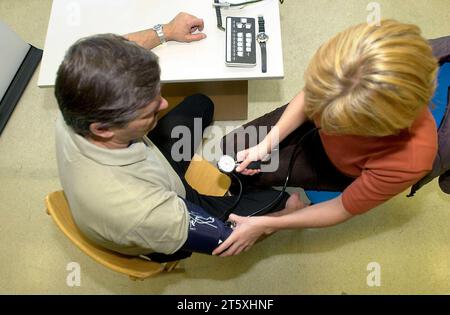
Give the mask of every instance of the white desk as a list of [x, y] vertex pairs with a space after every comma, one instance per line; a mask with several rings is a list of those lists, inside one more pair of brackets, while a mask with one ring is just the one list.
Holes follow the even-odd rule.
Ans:
[[184, 11], [204, 19], [207, 38], [199, 42], [187, 43], [170, 42], [153, 50], [159, 57], [162, 71], [161, 80], [165, 83], [246, 80], [264, 78], [282, 78], [284, 75], [279, 10], [279, 0], [265, 0], [259, 3], [248, 5], [241, 9], [222, 9], [223, 22], [225, 26], [227, 16], [244, 16], [257, 18], [260, 13], [264, 16], [266, 32], [270, 37], [267, 43], [268, 68], [266, 73], [261, 73], [261, 61], [259, 44], [256, 45], [257, 53], [257, 66], [250, 68], [238, 68], [225, 66], [225, 31], [218, 30], [215, 11], [210, 0], [54, 0], [50, 17], [44, 51], [38, 83], [41, 87], [54, 85], [57, 69], [63, 58], [66, 50], [79, 38], [98, 33], [111, 33], [124, 34], [149, 28], [158, 23], [167, 23], [178, 13]]

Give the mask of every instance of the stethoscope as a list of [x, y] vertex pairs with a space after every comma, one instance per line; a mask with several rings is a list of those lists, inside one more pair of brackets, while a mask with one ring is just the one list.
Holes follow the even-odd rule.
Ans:
[[[239, 193], [237, 198], [233, 205], [227, 210], [224, 213], [220, 219], [224, 221], [228, 219], [229, 216], [239, 203], [242, 197], [243, 187], [242, 181], [237, 175], [235, 171], [236, 167], [240, 165], [240, 162], [237, 161], [232, 157], [228, 155], [223, 155], [219, 160], [217, 164], [218, 169], [225, 174], [230, 175], [238, 182], [239, 186]], [[303, 135], [299, 142], [296, 145], [290, 159], [287, 173], [283, 187], [279, 194], [270, 202], [265, 206], [249, 215], [248, 217], [254, 216], [272, 210], [282, 199], [288, 185], [297, 152], [301, 147], [301, 145], [307, 136], [320, 129], [321, 128], [313, 128]], [[247, 169], [260, 169], [262, 162], [260, 161], [252, 161], [247, 167]]]

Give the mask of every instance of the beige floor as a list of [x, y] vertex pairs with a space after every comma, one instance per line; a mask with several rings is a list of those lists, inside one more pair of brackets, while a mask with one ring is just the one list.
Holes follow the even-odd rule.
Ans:
[[[442, 193], [435, 182], [427, 186], [414, 199], [407, 199], [404, 194], [365, 215], [336, 227], [326, 229], [281, 232], [257, 245], [249, 252], [236, 257], [224, 259], [196, 254], [184, 263], [185, 270], [140, 282], [133, 282], [121, 275], [102, 268], [76, 249], [60, 232], [44, 212], [43, 198], [49, 192], [60, 189], [55, 162], [53, 142], [53, 124], [58, 109], [51, 89], [38, 89], [35, 74], [0, 139], [0, 293], [48, 293], [83, 294], [88, 293], [139, 294], [373, 294], [450, 293], [450, 197]], [[250, 81], [250, 118], [254, 118], [288, 101], [303, 86], [302, 74], [310, 57], [322, 42], [335, 33], [350, 25], [366, 20], [368, 0], [286, 0], [281, 10], [285, 67], [285, 80]], [[382, 6], [382, 15], [421, 25], [424, 35], [431, 38], [450, 34], [450, 2], [446, 0], [384, 0], [379, 2]], [[43, 47], [51, 5], [51, 0], [0, 0], [0, 19], [8, 24], [25, 40], [39, 47]], [[69, 262], [78, 262], [81, 267], [81, 286], [73, 288], [66, 286], [66, 267]], [[366, 282], [368, 274], [367, 267], [372, 261], [381, 265], [381, 287], [369, 287]]]

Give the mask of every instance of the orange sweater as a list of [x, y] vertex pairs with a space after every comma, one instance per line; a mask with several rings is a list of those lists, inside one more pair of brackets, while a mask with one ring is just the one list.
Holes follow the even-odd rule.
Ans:
[[320, 136], [325, 150], [330, 160], [338, 170], [347, 175], [356, 178], [354, 182], [345, 189], [342, 195], [343, 204], [346, 210], [353, 214], [361, 214], [379, 205], [413, 185], [431, 170], [437, 151], [437, 127], [431, 113], [427, 107], [416, 120], [410, 129], [402, 132], [398, 135], [383, 137], [341, 136], [330, 135], [320, 130]]

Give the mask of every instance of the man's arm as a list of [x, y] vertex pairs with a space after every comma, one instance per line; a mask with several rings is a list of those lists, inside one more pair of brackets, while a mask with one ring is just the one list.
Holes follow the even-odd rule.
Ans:
[[232, 234], [219, 247], [214, 250], [213, 255], [228, 256], [236, 255], [243, 251], [247, 251], [260, 237], [269, 235], [279, 230], [287, 229], [306, 228], [315, 228], [332, 226], [348, 220], [353, 215], [346, 211], [343, 205], [341, 196], [331, 200], [304, 208], [282, 216], [241, 217], [233, 214], [229, 216], [229, 220], [236, 222], [236, 227]]
[[[204, 20], [183, 12], [180, 13], [168, 23], [163, 25], [163, 32], [167, 41], [189, 42], [196, 41], [206, 38], [206, 34], [200, 32], [204, 30]], [[131, 41], [135, 42], [146, 49], [152, 49], [160, 44], [160, 39], [154, 30], [152, 28], [124, 35], [124, 37]], [[198, 34], [194, 32], [199, 31]]]

